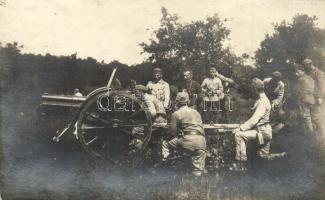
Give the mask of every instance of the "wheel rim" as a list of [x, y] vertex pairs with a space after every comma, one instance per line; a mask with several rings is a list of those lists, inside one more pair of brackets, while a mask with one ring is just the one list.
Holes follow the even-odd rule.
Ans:
[[93, 157], [106, 160], [116, 164], [121, 163], [129, 162], [128, 159], [133, 158], [136, 154], [140, 154], [146, 147], [151, 137], [152, 125], [150, 114], [145, 110], [142, 102], [133, 96], [125, 92], [111, 92], [109, 96], [104, 98], [99, 101], [98, 99], [106, 95], [107, 90], [104, 90], [89, 97], [80, 109], [77, 125], [77, 133], [78, 139], [85, 150], [89, 154]]

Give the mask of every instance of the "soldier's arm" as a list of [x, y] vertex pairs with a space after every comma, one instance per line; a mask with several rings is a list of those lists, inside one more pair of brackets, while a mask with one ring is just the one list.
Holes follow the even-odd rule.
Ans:
[[283, 99], [284, 95], [284, 91], [285, 87], [283, 83], [281, 82], [279, 86], [279, 90], [277, 92], [277, 98], [272, 101], [272, 107], [276, 107], [279, 106]]
[[177, 135], [177, 122], [178, 124], [177, 120], [178, 122], [177, 116], [174, 112], [171, 116], [170, 129], [169, 127], [168, 135], [175, 136]]
[[164, 88], [165, 92], [164, 90], [165, 97], [164, 106], [166, 109], [169, 105], [170, 99], [170, 88], [168, 83], [166, 83]]
[[156, 109], [156, 113], [161, 115], [165, 115], [166, 113], [164, 108], [164, 104], [163, 106], [162, 104], [157, 98], [153, 96], [153, 100], [152, 100], [154, 105]]
[[317, 87], [315, 88], [317, 88], [316, 95], [317, 98], [324, 98], [325, 96], [325, 86], [324, 82], [325, 78], [325, 73], [321, 72], [318, 72], [320, 73], [317, 73], [316, 80]]
[[263, 104], [259, 102], [254, 113], [251, 117], [250, 119], [249, 119], [244, 123], [240, 125], [240, 129], [241, 131], [245, 131], [250, 129], [256, 126], [256, 125], [263, 115], [265, 113], [266, 109], [265, 105], [263, 105]]
[[220, 90], [220, 94], [223, 93], [224, 88], [223, 87], [222, 81], [220, 80], [218, 84], [219, 84], [218, 90]]
[[206, 83], [206, 79], [204, 79], [201, 85], [201, 88], [204, 93], [207, 92], [207, 88], [205, 87], [207, 87]]
[[226, 77], [219, 73], [216, 73], [216, 77], [217, 77], [223, 81], [229, 82], [230, 83], [234, 83], [234, 80]]

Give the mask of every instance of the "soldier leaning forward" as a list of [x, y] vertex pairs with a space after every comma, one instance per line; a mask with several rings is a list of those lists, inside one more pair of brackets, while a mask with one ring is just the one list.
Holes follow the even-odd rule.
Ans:
[[273, 128], [278, 130], [276, 131], [278, 131], [284, 127], [284, 121], [285, 113], [283, 109], [283, 101], [285, 89], [285, 84], [281, 81], [282, 75], [279, 71], [275, 71], [270, 78], [266, 78], [263, 80], [265, 89], [265, 93], [271, 103], [272, 112], [271, 113], [271, 120], [273, 124]]
[[[252, 86], [258, 98], [254, 105], [253, 109], [255, 110], [254, 113], [249, 120], [242, 124], [236, 129], [232, 132], [235, 134], [236, 154], [235, 158], [238, 163], [245, 164], [247, 160], [246, 147], [246, 142], [257, 139], [258, 143], [257, 147], [258, 151], [257, 153], [258, 157], [264, 160], [273, 160], [274, 158], [283, 157], [286, 153], [276, 154], [270, 154], [270, 142], [272, 138], [272, 129], [269, 123], [269, 119], [271, 110], [271, 104], [269, 100], [264, 92], [264, 86], [263, 82], [259, 79], [255, 78], [253, 81]], [[235, 167], [239, 167], [236, 162]]]
[[200, 114], [195, 110], [187, 106], [189, 99], [188, 94], [183, 92], [179, 92], [176, 97], [176, 102], [178, 110], [173, 113], [171, 117], [171, 123], [169, 133], [174, 138], [167, 142], [163, 141], [162, 150], [163, 159], [166, 159], [169, 155], [171, 149], [178, 150], [188, 153], [191, 157], [192, 161], [192, 171], [193, 175], [198, 176], [202, 175], [205, 168], [206, 148], [206, 141], [203, 126], [202, 120]]

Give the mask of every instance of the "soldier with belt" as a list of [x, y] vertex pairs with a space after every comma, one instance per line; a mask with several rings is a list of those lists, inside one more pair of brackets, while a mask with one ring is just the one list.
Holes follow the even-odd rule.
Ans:
[[323, 123], [325, 122], [325, 108], [324, 104], [325, 96], [325, 83], [324, 85], [325, 77], [325, 73], [316, 67], [310, 59], [305, 59], [303, 62], [305, 68], [307, 73], [313, 78], [314, 82], [314, 92], [315, 102], [313, 115], [311, 115], [314, 126], [315, 131], [317, 131], [317, 135], [321, 137], [322, 142], [325, 143], [325, 127]]
[[315, 91], [315, 87], [314, 80], [309, 76], [305, 73], [305, 69], [303, 66], [297, 65], [295, 69], [296, 71], [295, 73], [297, 77], [296, 91], [298, 98], [298, 103], [301, 116], [302, 116], [304, 128], [304, 133], [308, 135], [314, 135], [314, 123], [312, 119], [317, 112], [316, 107], [316, 102], [314, 93]]
[[169, 155], [171, 149], [180, 150], [187, 153], [191, 156], [192, 166], [192, 171], [193, 175], [197, 176], [201, 176], [205, 168], [206, 148], [206, 141], [203, 126], [202, 120], [200, 114], [195, 110], [187, 106], [189, 99], [188, 94], [183, 92], [179, 92], [176, 97], [176, 105], [178, 110], [173, 113], [171, 117], [171, 123], [169, 131], [168, 130], [169, 135], [175, 137], [169, 141], [164, 141], [162, 147], [162, 153], [164, 161]]
[[[269, 123], [269, 118], [271, 110], [271, 104], [269, 100], [264, 92], [264, 83], [259, 79], [255, 78], [253, 81], [252, 86], [258, 98], [254, 105], [253, 109], [255, 110], [253, 115], [246, 122], [242, 124], [236, 129], [232, 132], [235, 134], [236, 154], [235, 159], [240, 163], [245, 164], [247, 160], [246, 147], [246, 143], [251, 140], [258, 140], [257, 153], [258, 157], [264, 160], [273, 160], [273, 159], [285, 156], [285, 153], [275, 154], [270, 154], [270, 142], [272, 138], [272, 129]], [[236, 163], [235, 165], [236, 169], [238, 167]]]

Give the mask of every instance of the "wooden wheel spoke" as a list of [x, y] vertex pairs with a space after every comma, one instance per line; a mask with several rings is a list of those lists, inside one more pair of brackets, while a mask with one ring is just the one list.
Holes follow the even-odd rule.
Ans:
[[135, 123], [133, 124], [122, 124], [119, 126], [124, 127], [137, 127], [142, 126], [146, 127], [150, 125], [147, 123]]
[[107, 125], [109, 124], [108, 121], [105, 120], [91, 113], [87, 112], [86, 111], [86, 115], [92, 118], [97, 120], [98, 121]]
[[98, 139], [99, 139], [99, 136], [98, 135], [96, 136], [92, 139], [90, 141], [86, 142], [86, 145], [89, 145]]
[[89, 126], [83, 125], [81, 128], [82, 131], [86, 131], [99, 130], [105, 129], [107, 127], [101, 126]]

